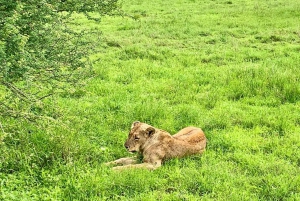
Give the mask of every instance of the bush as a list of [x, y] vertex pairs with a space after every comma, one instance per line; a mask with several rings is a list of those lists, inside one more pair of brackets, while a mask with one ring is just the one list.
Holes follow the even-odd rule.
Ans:
[[62, 111], [55, 104], [55, 94], [61, 93], [61, 97], [71, 93], [76, 96], [83, 94], [82, 90], [76, 91], [77, 86], [83, 83], [86, 77], [91, 75], [92, 62], [87, 58], [99, 43], [99, 31], [90, 29], [80, 30], [74, 26], [74, 16], [83, 13], [88, 20], [99, 21], [103, 15], [118, 14], [117, 0], [89, 0], [85, 1], [73, 0], [58, 1], [50, 0], [28, 0], [24, 1], [8, 0], [0, 0], [0, 123], [0, 173], [8, 174], [23, 170], [34, 171], [39, 168], [51, 166], [53, 162], [68, 162], [73, 152], [77, 151], [76, 145], [71, 144], [73, 138], [70, 129], [65, 129], [58, 121], [54, 121]]
[[99, 33], [91, 30], [76, 30], [72, 29], [72, 15], [75, 13], [83, 13], [90, 20], [99, 20], [104, 15], [109, 15], [116, 14], [118, 10], [117, 0], [89, 0], [84, 2], [76, 0], [63, 0], [59, 1], [51, 0], [29, 0], [25, 1], [5, 0], [1, 0], [0, 9], [0, 88], [0, 113], [2, 116], [32, 120], [43, 115], [48, 116], [54, 116], [46, 110], [47, 104], [44, 100], [45, 98], [66, 90], [70, 91], [75, 84], [80, 84], [84, 77], [89, 74], [91, 65], [88, 56], [94, 48], [99, 42], [98, 37], [89, 37], [88, 40], [85, 36], [92, 34], [100, 35]]

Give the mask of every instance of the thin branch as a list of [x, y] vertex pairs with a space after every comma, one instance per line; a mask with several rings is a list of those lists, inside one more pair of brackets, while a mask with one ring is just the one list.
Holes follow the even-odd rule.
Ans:
[[2, 102], [0, 102], [0, 105], [4, 106], [7, 110], [11, 110], [11, 108], [4, 103]]
[[30, 100], [30, 96], [29, 98], [28, 95], [27, 95], [21, 90], [14, 85], [8, 82], [2, 81], [1, 83], [5, 86], [10, 90], [19, 96], [19, 98], [20, 98], [25, 101], [28, 102], [30, 102], [31, 98]]
[[53, 93], [49, 93], [51, 94], [48, 94], [38, 98], [38, 100], [41, 100], [48, 97], [53, 95]]

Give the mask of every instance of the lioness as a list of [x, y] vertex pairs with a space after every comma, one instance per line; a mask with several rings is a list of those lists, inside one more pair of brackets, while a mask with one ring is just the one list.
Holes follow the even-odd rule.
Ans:
[[117, 165], [124, 165], [112, 168], [115, 170], [119, 170], [129, 168], [145, 168], [153, 170], [161, 166], [163, 161], [172, 158], [179, 157], [183, 157], [188, 155], [199, 154], [203, 153], [205, 151], [206, 143], [206, 138], [204, 132], [200, 128], [194, 127], [187, 127], [181, 130], [176, 134], [172, 136], [167, 132], [163, 130], [155, 128], [147, 124], [137, 121], [132, 124], [127, 140], [124, 145], [127, 150], [132, 153], [136, 152], [140, 152], [143, 157], [143, 163], [137, 164], [137, 157], [121, 158], [117, 160], [111, 162], [105, 163], [108, 165], [112, 164]]

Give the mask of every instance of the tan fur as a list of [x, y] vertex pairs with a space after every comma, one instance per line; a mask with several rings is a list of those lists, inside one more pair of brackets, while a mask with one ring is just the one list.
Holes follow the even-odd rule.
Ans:
[[134, 122], [132, 125], [131, 130], [126, 141], [124, 145], [126, 149], [130, 152], [140, 152], [143, 157], [143, 163], [137, 164], [137, 159], [132, 157], [133, 158], [122, 158], [105, 164], [124, 165], [115, 167], [112, 169], [118, 170], [130, 168], [140, 168], [155, 169], [161, 166], [162, 162], [168, 159], [178, 157], [178, 158], [190, 155], [203, 153], [205, 151], [206, 143], [206, 138], [204, 132], [200, 128], [194, 127], [187, 127], [181, 130], [176, 134], [172, 136], [167, 132], [153, 127], [145, 123], [138, 122]]

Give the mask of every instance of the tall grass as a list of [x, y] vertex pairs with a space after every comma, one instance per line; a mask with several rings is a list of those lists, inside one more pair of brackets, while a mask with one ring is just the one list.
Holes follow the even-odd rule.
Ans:
[[[300, 47], [300, 2], [290, 0], [258, 1], [254, 0], [218, 1], [205, 0], [171, 1], [146, 1], [134, 0], [129, 2], [124, 2], [123, 8], [130, 17], [103, 18], [101, 24], [92, 24], [80, 16], [74, 17], [79, 29], [92, 26], [104, 32], [102, 47], [91, 58], [100, 60], [95, 66], [95, 75], [84, 88], [76, 89], [74, 93], [60, 95], [53, 100], [62, 110], [56, 121], [45, 129], [43, 124], [39, 129], [24, 122], [18, 122], [18, 127], [13, 127], [15, 120], [1, 119], [5, 133], [0, 131], [0, 198], [4, 200], [300, 200], [300, 137], [300, 84], [299, 79]], [[128, 155], [123, 147], [130, 125], [135, 120], [143, 121], [173, 133], [186, 126], [192, 125], [202, 127], [209, 141], [207, 150], [203, 155], [167, 161], [160, 169], [154, 171], [136, 170], [114, 172], [102, 163]]]

